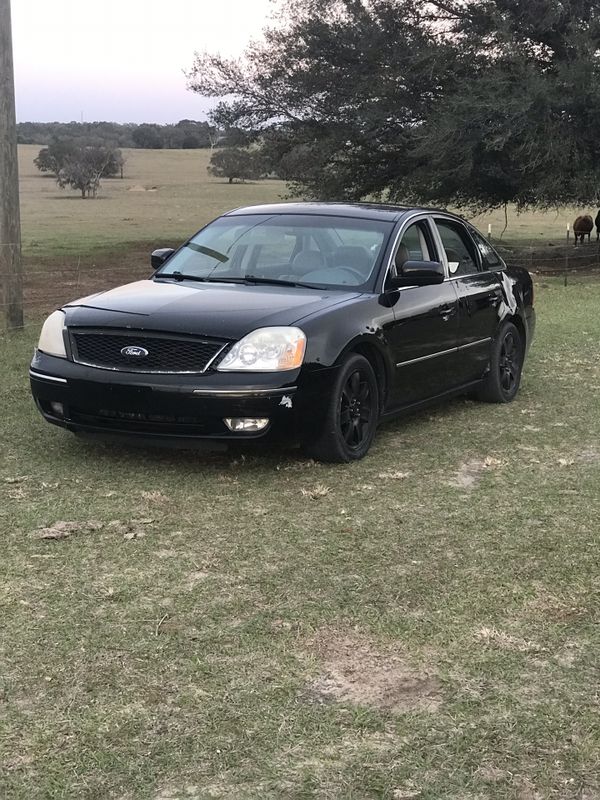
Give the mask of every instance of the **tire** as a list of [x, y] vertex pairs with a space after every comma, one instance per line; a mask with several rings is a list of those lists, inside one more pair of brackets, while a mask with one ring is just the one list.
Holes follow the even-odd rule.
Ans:
[[328, 399], [324, 423], [321, 431], [317, 438], [307, 443], [305, 449], [308, 454], [319, 461], [334, 463], [346, 463], [363, 458], [369, 450], [375, 435], [379, 416], [379, 390], [374, 370], [369, 361], [359, 354], [349, 354], [343, 361], [337, 375], [335, 383]]
[[505, 322], [501, 328], [493, 343], [490, 366], [490, 370], [482, 387], [477, 391], [477, 398], [485, 402], [502, 403], [511, 402], [517, 394], [520, 386], [524, 357], [524, 344], [520, 332], [513, 323]]

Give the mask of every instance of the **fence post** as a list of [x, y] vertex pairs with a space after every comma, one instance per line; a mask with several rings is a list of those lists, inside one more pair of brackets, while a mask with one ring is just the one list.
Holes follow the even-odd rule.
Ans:
[[569, 252], [570, 230], [570, 223], [567, 222], [566, 233], [566, 239], [567, 245], [565, 249], [565, 264], [564, 283], [565, 288], [568, 283], [568, 276], [567, 274], [569, 262]]
[[492, 227], [491, 223], [488, 223], [488, 241], [491, 242], [492, 238]]

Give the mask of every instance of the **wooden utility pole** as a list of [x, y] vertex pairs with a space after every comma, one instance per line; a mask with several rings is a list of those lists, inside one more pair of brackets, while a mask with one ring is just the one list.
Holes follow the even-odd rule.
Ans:
[[6, 325], [9, 330], [23, 328], [23, 303], [19, 193], [15, 104], [10, 0], [0, 0], [0, 281], [4, 288], [3, 297]]

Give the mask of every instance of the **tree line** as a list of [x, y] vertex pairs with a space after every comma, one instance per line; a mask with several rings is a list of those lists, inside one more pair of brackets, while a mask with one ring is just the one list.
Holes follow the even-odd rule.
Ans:
[[483, 210], [515, 203], [519, 209], [596, 202], [600, 195], [600, 105], [597, 94], [600, 83], [600, 3], [593, 0], [338, 0], [281, 0], [280, 22], [264, 32], [264, 42], [252, 44], [241, 60], [208, 53], [198, 55], [188, 73], [189, 89], [219, 101], [210, 118], [214, 126], [237, 129], [291, 185], [293, 193], [316, 199], [358, 200], [368, 198], [391, 202], [416, 201]]
[[137, 124], [132, 123], [122, 124], [110, 122], [71, 122], [67, 123], [53, 122], [48, 123], [24, 122], [17, 124], [18, 144], [36, 144], [46, 146], [57, 140], [83, 140], [101, 143], [114, 148], [179, 149], [193, 149], [214, 147], [223, 137], [223, 132], [209, 122], [184, 119], [174, 124], [166, 124], [162, 125], [149, 123]]

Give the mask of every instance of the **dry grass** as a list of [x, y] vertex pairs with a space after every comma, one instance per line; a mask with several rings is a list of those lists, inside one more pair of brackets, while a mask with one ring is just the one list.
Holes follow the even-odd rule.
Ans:
[[206, 170], [210, 155], [209, 150], [123, 150], [126, 161], [124, 179], [104, 179], [97, 199], [82, 200], [73, 190], [61, 190], [51, 176], [43, 176], [32, 163], [40, 148], [34, 145], [19, 145], [19, 160], [24, 251], [27, 257], [88, 258], [95, 248], [121, 246], [126, 242], [164, 241], [165, 245], [176, 244], [219, 214], [236, 206], [281, 200], [286, 185], [278, 181], [264, 181], [230, 185], [225, 181], [208, 177]]
[[599, 596], [598, 582], [600, 326], [600, 284], [589, 279], [565, 288], [556, 280], [537, 285], [539, 329], [518, 400], [502, 408], [461, 400], [381, 428], [371, 456], [358, 464], [336, 468], [275, 451], [241, 457], [89, 446], [42, 422], [30, 401], [26, 370], [35, 331], [0, 340], [3, 387], [0, 397], [0, 528], [3, 543], [0, 660], [0, 797], [7, 800], [50, 798], [302, 800], [526, 800], [595, 800], [600, 796], [597, 671]]
[[[597, 666], [600, 589], [598, 582], [600, 327], [600, 283], [587, 279], [537, 282], [538, 335], [516, 403], [498, 407], [461, 400], [381, 428], [369, 459], [338, 468], [277, 451], [237, 456], [89, 446], [41, 421], [29, 397], [27, 365], [41, 320], [34, 314], [24, 333], [0, 338], [0, 519], [3, 577], [0, 587], [0, 797], [4, 800], [207, 800], [596, 800], [600, 797]], [[272, 182], [233, 187], [205, 178], [206, 152], [130, 152], [126, 180], [106, 181], [100, 199], [82, 201], [33, 171], [34, 148], [21, 148], [24, 226], [31, 295], [40, 307], [145, 273], [150, 246], [175, 242], [207, 219], [236, 204], [276, 199], [283, 187]], [[540, 229], [550, 232], [555, 222], [548, 214]], [[139, 184], [157, 191], [126, 191]]]

